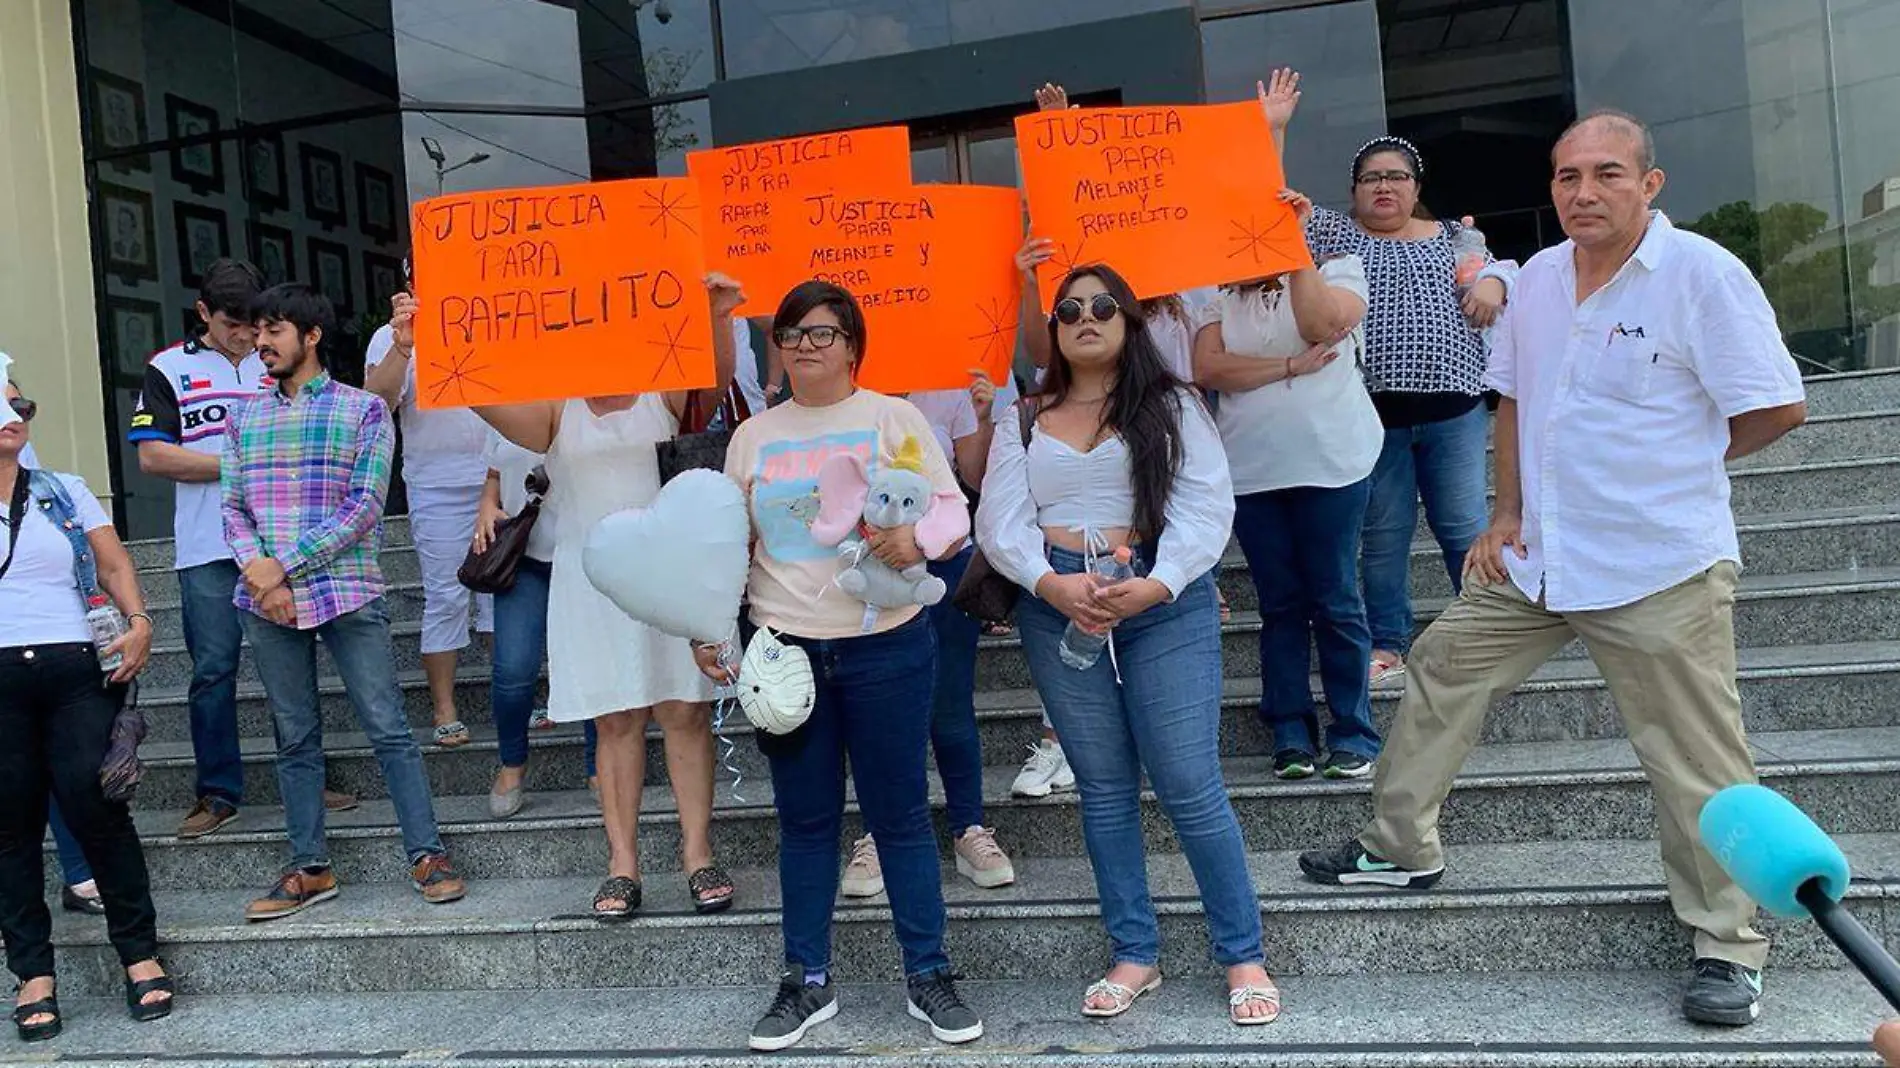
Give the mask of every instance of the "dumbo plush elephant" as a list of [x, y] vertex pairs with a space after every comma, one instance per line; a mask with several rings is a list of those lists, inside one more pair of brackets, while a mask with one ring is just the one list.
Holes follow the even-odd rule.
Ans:
[[874, 530], [911, 525], [924, 556], [933, 560], [969, 533], [967, 505], [960, 493], [937, 491], [923, 470], [923, 454], [916, 439], [908, 437], [891, 461], [869, 474], [864, 459], [853, 453], [836, 453], [822, 464], [818, 477], [819, 512], [810, 529], [818, 544], [837, 547], [842, 567], [836, 583], [844, 592], [878, 609], [936, 605], [947, 594], [945, 583], [920, 563], [899, 572], [870, 554], [866, 536]]

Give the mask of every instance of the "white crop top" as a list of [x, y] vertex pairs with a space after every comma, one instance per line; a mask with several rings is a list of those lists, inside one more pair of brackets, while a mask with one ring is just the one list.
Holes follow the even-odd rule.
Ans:
[[[1027, 478], [1031, 498], [1037, 502], [1037, 524], [1043, 528], [1060, 528], [1083, 532], [1133, 527], [1135, 506], [1127, 448], [1119, 436], [1110, 436], [1084, 454], [1053, 435], [1034, 432], [1027, 450]], [[1071, 488], [1090, 492], [1070, 492]]]
[[[1105, 440], [1085, 455], [1049, 435], [1033, 432], [1028, 449], [1021, 439], [1020, 421], [1013, 413], [998, 419], [976, 523], [976, 537], [992, 567], [1030, 592], [1053, 569], [1047, 559], [1043, 527], [1102, 530], [1133, 525], [1134, 498], [1126, 446], [1118, 437]], [[1163, 583], [1174, 597], [1218, 563], [1230, 539], [1235, 506], [1225, 450], [1211, 417], [1196, 394], [1178, 390], [1183, 457], [1168, 502], [1151, 577]]]

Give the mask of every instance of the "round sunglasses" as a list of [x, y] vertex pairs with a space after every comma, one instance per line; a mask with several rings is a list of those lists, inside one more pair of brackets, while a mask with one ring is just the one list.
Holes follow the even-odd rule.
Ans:
[[1064, 298], [1053, 307], [1053, 319], [1064, 325], [1074, 326], [1082, 320], [1085, 310], [1090, 318], [1097, 322], [1107, 322], [1122, 310], [1115, 297], [1108, 293], [1097, 293], [1085, 304], [1080, 298], [1072, 297]]

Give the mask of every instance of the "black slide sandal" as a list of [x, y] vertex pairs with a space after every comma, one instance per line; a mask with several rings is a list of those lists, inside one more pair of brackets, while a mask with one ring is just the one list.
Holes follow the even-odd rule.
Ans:
[[[170, 975], [162, 975], [151, 979], [135, 981], [128, 977], [125, 981], [125, 989], [127, 1008], [132, 1019], [137, 1022], [151, 1022], [168, 1016], [172, 1013], [175, 996], [175, 983]], [[144, 998], [158, 991], [171, 995], [151, 1003], [145, 1003]]]
[[[695, 911], [702, 915], [723, 912], [731, 907], [735, 894], [735, 890], [732, 878], [724, 869], [715, 864], [695, 870], [689, 877], [688, 886]], [[712, 891], [724, 891], [720, 895], [706, 899], [702, 895]]]
[[[44, 1041], [57, 1037], [63, 1029], [63, 1021], [61, 1017], [56, 994], [35, 1002], [17, 1006], [12, 1015], [20, 1041], [30, 1043]], [[52, 1020], [31, 1024], [24, 1022], [38, 1015], [50, 1015]]]
[[[642, 905], [642, 889], [640, 881], [624, 876], [613, 876], [604, 881], [593, 899], [593, 915], [595, 919], [604, 922], [614, 922], [626, 920]], [[615, 909], [602, 909], [602, 902], [616, 900], [624, 903], [622, 907]]]

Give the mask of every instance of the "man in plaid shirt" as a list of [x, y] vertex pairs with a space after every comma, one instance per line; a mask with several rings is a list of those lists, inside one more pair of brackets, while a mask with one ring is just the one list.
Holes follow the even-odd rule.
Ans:
[[317, 344], [334, 323], [330, 302], [305, 284], [289, 283], [263, 291], [253, 306], [258, 352], [276, 387], [244, 402], [229, 415], [221, 468], [222, 514], [226, 537], [243, 575], [235, 600], [272, 708], [279, 748], [277, 769], [292, 852], [291, 864], [269, 892], [249, 905], [246, 918], [256, 922], [290, 915], [339, 894], [324, 840], [322, 724], [314, 666], [314, 641], [321, 635], [379, 761], [400, 826], [413, 882], [426, 901], [439, 904], [463, 898], [466, 889], [441, 844], [420, 750], [409, 728], [394, 664], [379, 559], [382, 513], [390, 478], [394, 433], [388, 410], [379, 397], [335, 382], [321, 366]]

